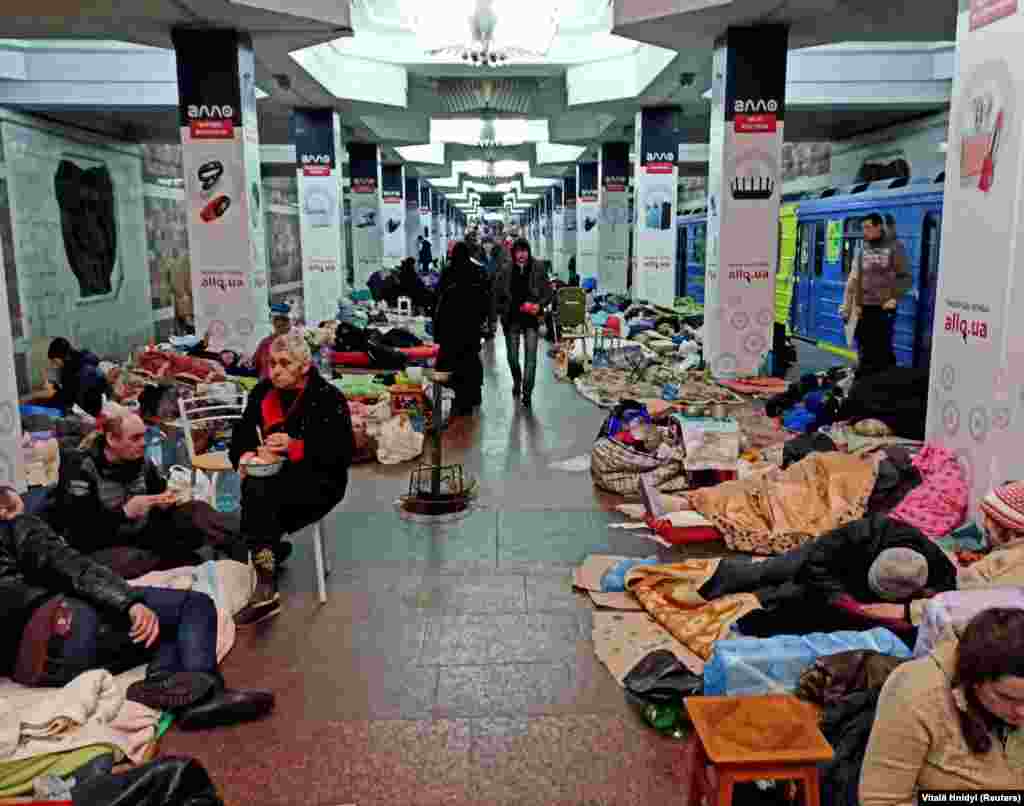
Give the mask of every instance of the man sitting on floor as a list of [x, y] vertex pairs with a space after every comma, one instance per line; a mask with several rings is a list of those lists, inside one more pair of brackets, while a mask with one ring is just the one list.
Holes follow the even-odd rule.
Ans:
[[53, 526], [66, 537], [73, 547], [93, 557], [127, 578], [139, 576], [155, 568], [169, 568], [200, 563], [195, 551], [209, 543], [220, 549], [230, 558], [245, 563], [249, 562], [247, 548], [237, 531], [237, 526], [202, 501], [180, 504], [155, 466], [144, 459], [146, 426], [138, 414], [122, 411], [100, 418], [98, 431], [84, 448], [67, 456], [62, 466], [54, 504], [47, 516]]
[[23, 499], [10, 487], [0, 487], [0, 652], [0, 674], [8, 674], [24, 685], [62, 686], [89, 669], [104, 668], [116, 674], [149, 659], [146, 678], [128, 687], [127, 698], [152, 708], [177, 712], [178, 724], [185, 728], [201, 728], [258, 718], [272, 711], [275, 697], [270, 692], [228, 690], [216, 666], [217, 617], [212, 599], [204, 593], [145, 587], [134, 588], [104, 566], [74, 550], [41, 519], [24, 514]]
[[[284, 537], [324, 518], [344, 497], [355, 444], [350, 413], [345, 396], [313, 370], [309, 346], [300, 334], [291, 333], [273, 340], [269, 355], [270, 380], [261, 381], [249, 396], [246, 409], [233, 431], [229, 459], [243, 473], [242, 500], [242, 531], [249, 544], [259, 581], [250, 604], [236, 616], [236, 622], [246, 626], [275, 616], [281, 611], [276, 579], [275, 548]], [[246, 464], [253, 461], [283, 464], [275, 475], [256, 477], [246, 473]]]

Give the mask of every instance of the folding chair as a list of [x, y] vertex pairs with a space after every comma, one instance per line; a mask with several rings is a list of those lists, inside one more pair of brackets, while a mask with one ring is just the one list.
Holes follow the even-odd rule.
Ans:
[[[227, 393], [214, 396], [186, 398], [179, 400], [179, 408], [185, 429], [185, 439], [192, 471], [192, 483], [194, 487], [197, 470], [202, 470], [212, 476], [214, 497], [216, 501], [216, 479], [219, 474], [233, 470], [227, 451], [204, 452], [197, 455], [193, 435], [194, 428], [208, 432], [207, 444], [212, 445], [223, 439], [230, 438], [230, 428], [243, 416], [248, 398], [244, 393]], [[319, 601], [323, 604], [327, 602], [326, 577], [331, 571], [324, 547], [321, 521], [312, 525], [312, 533]]]
[[588, 329], [587, 325], [586, 292], [576, 287], [564, 287], [557, 292], [557, 333], [559, 341], [572, 341], [579, 340], [583, 342], [584, 357], [587, 357], [586, 342]]

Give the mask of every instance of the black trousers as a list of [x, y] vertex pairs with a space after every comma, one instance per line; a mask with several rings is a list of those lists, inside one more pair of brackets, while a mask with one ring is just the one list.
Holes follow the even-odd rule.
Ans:
[[251, 550], [275, 545], [286, 536], [322, 519], [343, 499], [348, 478], [329, 479], [311, 472], [300, 463], [286, 463], [278, 474], [265, 478], [246, 477], [242, 486], [242, 532]]
[[697, 591], [702, 597], [709, 600], [738, 593], [755, 593], [767, 609], [776, 601], [790, 598], [799, 591], [795, 579], [811, 548], [813, 541], [809, 541], [801, 546], [763, 561], [755, 561], [749, 557], [743, 556], [723, 558], [713, 576]]
[[437, 363], [439, 369], [453, 373], [448, 385], [455, 393], [453, 408], [465, 411], [481, 404], [484, 373], [478, 340], [475, 346], [464, 347], [458, 351], [442, 349]]
[[857, 326], [855, 335], [858, 346], [859, 362], [857, 377], [864, 377], [882, 372], [897, 365], [893, 346], [896, 311], [886, 311], [880, 306], [864, 306]]

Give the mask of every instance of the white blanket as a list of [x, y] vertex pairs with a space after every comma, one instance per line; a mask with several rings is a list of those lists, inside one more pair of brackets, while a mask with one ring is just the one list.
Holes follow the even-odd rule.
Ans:
[[25, 687], [6, 679], [0, 680], [0, 761], [20, 760], [40, 755], [72, 750], [95, 744], [108, 744], [135, 762], [143, 761], [148, 744], [155, 738], [159, 712], [125, 699], [125, 689], [135, 676], [131, 673], [116, 678], [104, 670], [92, 670], [82, 674], [66, 686], [58, 689]]

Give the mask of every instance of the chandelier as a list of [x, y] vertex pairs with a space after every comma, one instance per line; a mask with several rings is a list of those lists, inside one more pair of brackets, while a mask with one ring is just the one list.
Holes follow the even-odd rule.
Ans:
[[557, 4], [546, 0], [447, 0], [442, 4], [432, 4], [419, 0], [398, 0], [403, 26], [415, 33], [419, 45], [427, 55], [457, 58], [468, 64], [483, 67], [499, 67], [514, 59], [541, 58], [549, 51], [558, 27]]

